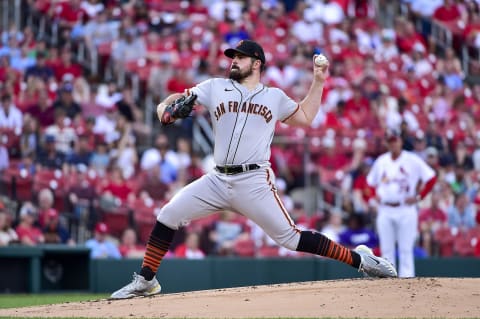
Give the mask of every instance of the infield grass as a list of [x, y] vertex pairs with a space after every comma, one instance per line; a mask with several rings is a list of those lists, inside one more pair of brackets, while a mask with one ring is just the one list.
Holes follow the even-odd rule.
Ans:
[[14, 308], [40, 305], [82, 301], [104, 299], [110, 295], [104, 294], [68, 294], [22, 294], [0, 295], [0, 308]]

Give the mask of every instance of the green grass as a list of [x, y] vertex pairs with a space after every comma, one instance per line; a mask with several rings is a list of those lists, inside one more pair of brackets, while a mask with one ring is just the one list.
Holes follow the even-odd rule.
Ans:
[[102, 294], [71, 294], [68, 293], [64, 294], [24, 294], [0, 295], [0, 308], [14, 308], [30, 306], [61, 303], [103, 299], [108, 297], [108, 295]]

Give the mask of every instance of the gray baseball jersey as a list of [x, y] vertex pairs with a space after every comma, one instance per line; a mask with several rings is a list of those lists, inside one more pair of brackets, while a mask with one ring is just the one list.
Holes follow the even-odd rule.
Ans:
[[207, 107], [211, 116], [215, 139], [214, 159], [217, 165], [233, 165], [254, 163], [263, 164], [269, 161], [270, 155], [270, 148], [277, 120], [283, 121], [293, 114], [299, 107], [297, 103], [290, 98], [280, 89], [267, 87], [260, 83], [255, 90], [249, 91], [243, 86], [229, 79], [216, 78], [207, 80], [192, 88], [191, 92], [198, 96], [197, 102]]
[[277, 120], [285, 121], [299, 109], [299, 105], [279, 89], [267, 87], [260, 83], [252, 92], [237, 82], [227, 79], [214, 78], [201, 83], [187, 91], [197, 95], [197, 103], [204, 105], [209, 110], [215, 135], [214, 158], [217, 166], [252, 164], [258, 164], [260, 168], [232, 175], [224, 174], [217, 171], [211, 172], [181, 189], [156, 217], [158, 221], [174, 229], [191, 220], [223, 210], [229, 210], [242, 214], [256, 223], [274, 240], [279, 244], [293, 250], [297, 248], [300, 237], [300, 233], [278, 196], [275, 186], [275, 176], [269, 164], [270, 148]]

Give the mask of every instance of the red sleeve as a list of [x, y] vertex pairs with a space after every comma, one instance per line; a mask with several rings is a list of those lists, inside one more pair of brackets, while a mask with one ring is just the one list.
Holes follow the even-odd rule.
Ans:
[[420, 190], [419, 194], [422, 200], [432, 189], [435, 184], [437, 179], [437, 177], [435, 176], [430, 179], [430, 180], [425, 183], [424, 187]]

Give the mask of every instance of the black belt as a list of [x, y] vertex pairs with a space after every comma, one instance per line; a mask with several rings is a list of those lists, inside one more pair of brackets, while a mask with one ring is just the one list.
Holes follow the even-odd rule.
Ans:
[[237, 165], [221, 166], [216, 166], [217, 171], [218, 171], [223, 174], [232, 175], [249, 171], [258, 169], [261, 167], [257, 164], [245, 164], [241, 165]]
[[383, 205], [393, 207], [398, 207], [402, 205], [402, 203], [398, 202], [385, 202], [381, 204]]

